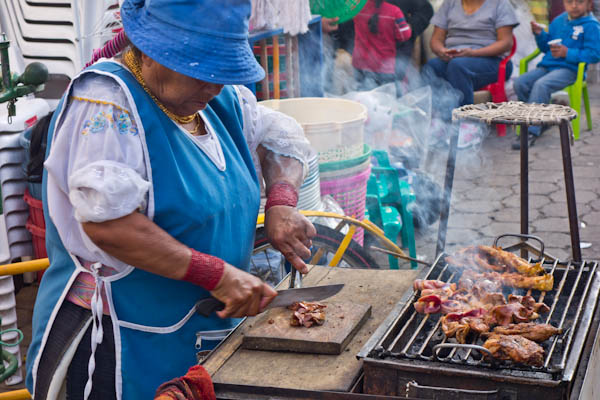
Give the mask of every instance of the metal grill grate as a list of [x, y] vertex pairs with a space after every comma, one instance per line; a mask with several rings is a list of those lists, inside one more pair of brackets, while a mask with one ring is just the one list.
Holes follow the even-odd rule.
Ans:
[[[511, 293], [521, 295], [530, 294], [539, 302], [544, 302], [551, 310], [538, 320], [563, 329], [562, 335], [553, 337], [542, 344], [545, 354], [544, 364], [540, 367], [536, 367], [508, 362], [491, 362], [489, 358], [484, 358], [481, 352], [486, 350], [481, 347], [484, 341], [481, 337], [475, 337], [470, 344], [460, 345], [453, 339], [447, 339], [441, 330], [441, 314], [418, 314], [411, 304], [418, 299], [418, 293], [414, 293], [403, 310], [396, 319], [379, 345], [371, 351], [370, 357], [389, 360], [398, 359], [413, 359], [471, 366], [478, 366], [518, 371], [543, 372], [555, 375], [561, 373], [565, 368], [568, 354], [572, 347], [575, 332], [579, 329], [588, 329], [590, 324], [580, 324], [588, 296], [598, 268], [598, 262], [589, 262], [561, 264], [542, 260], [546, 272], [553, 274], [556, 288], [548, 292], [542, 292], [535, 290], [512, 289]], [[430, 270], [425, 279], [436, 279], [447, 282], [458, 282], [462, 271], [449, 266], [443, 260], [444, 256], [440, 256]]]

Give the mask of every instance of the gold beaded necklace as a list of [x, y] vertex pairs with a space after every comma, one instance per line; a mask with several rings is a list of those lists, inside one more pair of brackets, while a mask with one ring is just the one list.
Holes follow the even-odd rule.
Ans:
[[198, 113], [186, 116], [180, 116], [168, 110], [148, 88], [142, 75], [140, 62], [131, 49], [123, 55], [123, 61], [143, 88], [151, 97], [160, 109], [171, 119], [176, 121], [181, 124], [187, 124], [196, 120], [196, 127], [189, 133], [194, 134], [199, 130], [200, 125], [200, 121], [198, 117]]

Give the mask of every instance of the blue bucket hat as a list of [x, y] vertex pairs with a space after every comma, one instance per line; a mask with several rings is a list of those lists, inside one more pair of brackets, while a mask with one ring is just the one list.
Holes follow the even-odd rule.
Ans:
[[121, 18], [126, 35], [133, 44], [145, 54], [160, 64], [174, 71], [203, 81], [220, 84], [248, 84], [263, 80], [265, 72], [255, 58], [248, 42], [248, 21], [251, 10], [251, 0], [125, 0], [121, 9]]

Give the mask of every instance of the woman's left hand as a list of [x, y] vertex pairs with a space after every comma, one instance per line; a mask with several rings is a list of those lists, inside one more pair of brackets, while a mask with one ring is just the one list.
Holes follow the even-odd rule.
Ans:
[[266, 211], [264, 227], [265, 226], [267, 237], [274, 248], [280, 251], [296, 270], [304, 274], [308, 272], [308, 268], [303, 259], [310, 257], [311, 238], [315, 236], [316, 230], [310, 221], [293, 207], [285, 206], [272, 206]]

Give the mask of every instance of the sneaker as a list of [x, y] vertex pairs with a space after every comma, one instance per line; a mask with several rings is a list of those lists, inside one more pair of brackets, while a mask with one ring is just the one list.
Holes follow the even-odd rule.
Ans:
[[457, 147], [461, 149], [467, 148], [475, 145], [481, 143], [481, 132], [480, 128], [477, 124], [469, 123], [461, 123], [459, 127], [459, 135]]
[[[511, 146], [512, 150], [520, 150], [521, 147], [520, 136], [517, 136], [517, 137], [513, 142]], [[534, 146], [535, 142], [536, 141], [538, 137], [530, 134], [528, 136], [528, 147], [530, 147]]]

